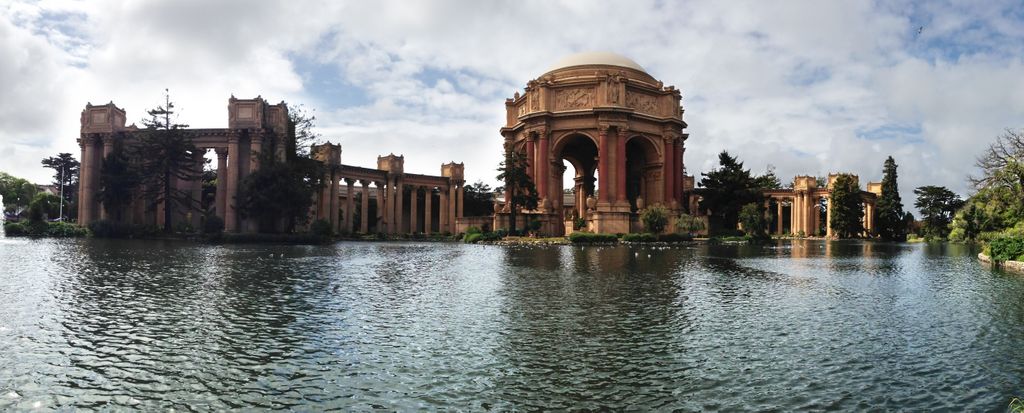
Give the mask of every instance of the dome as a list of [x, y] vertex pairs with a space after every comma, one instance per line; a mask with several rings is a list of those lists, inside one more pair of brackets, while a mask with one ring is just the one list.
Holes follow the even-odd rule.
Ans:
[[604, 65], [625, 67], [637, 70], [646, 73], [646, 71], [637, 63], [631, 59], [615, 53], [607, 52], [583, 52], [567, 56], [561, 59], [548, 69], [548, 72], [570, 67], [589, 65]]

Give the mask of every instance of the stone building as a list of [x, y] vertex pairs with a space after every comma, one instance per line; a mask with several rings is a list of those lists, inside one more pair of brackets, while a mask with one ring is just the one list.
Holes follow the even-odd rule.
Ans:
[[[207, 150], [215, 150], [218, 160], [215, 213], [224, 220], [226, 232], [255, 231], [255, 223], [241, 218], [235, 206], [240, 181], [251, 172], [259, 168], [259, 152], [272, 150], [276, 159], [284, 161], [289, 139], [294, 146], [294, 138], [287, 135], [288, 109], [284, 102], [272, 105], [260, 97], [252, 99], [237, 99], [232, 96], [228, 102], [228, 128], [189, 129], [185, 131], [199, 151], [194, 154], [194, 175], [201, 175]], [[97, 197], [100, 187], [100, 175], [103, 158], [112, 152], [115, 144], [131, 145], [137, 142], [143, 131], [134, 125], [126, 126], [126, 112], [112, 103], [96, 106], [88, 104], [82, 112], [79, 142], [81, 155], [78, 223], [84, 227], [96, 219], [105, 219], [112, 214], [100, 205]], [[146, 205], [140, 196], [136, 196], [124, 217], [129, 223], [162, 226], [164, 218], [163, 208], [173, 208], [172, 223], [186, 222], [197, 228], [203, 213], [200, 209], [202, 180], [183, 180], [175, 178], [172, 184], [176, 189], [190, 193], [190, 199], [184, 204], [161, 202], [153, 208]]]
[[[769, 228], [776, 235], [790, 234], [795, 235], [832, 237], [831, 220], [831, 203], [830, 196], [835, 179], [840, 174], [829, 174], [825, 187], [819, 187], [816, 177], [806, 176], [795, 177], [791, 188], [768, 190], [763, 191], [766, 212], [773, 220]], [[881, 194], [881, 183], [869, 182], [866, 191], [861, 191], [860, 195], [864, 211], [864, 220], [865, 236], [873, 236], [876, 232], [874, 212], [877, 199]], [[853, 175], [855, 181], [859, 182], [859, 177]]]
[[[647, 205], [662, 204], [675, 213], [685, 208], [684, 143], [687, 138], [680, 91], [657, 80], [634, 61], [613, 53], [591, 52], [567, 56], [535, 79], [528, 81], [524, 92], [506, 100], [506, 124], [501, 130], [505, 146], [526, 156], [540, 199], [538, 210], [524, 211], [526, 219], [539, 220], [542, 224], [540, 232], [547, 235], [564, 235], [567, 217], [563, 212], [563, 178], [565, 173], [572, 173], [576, 198], [574, 216], [585, 218], [590, 232], [623, 233], [640, 231], [636, 212]], [[507, 227], [508, 205], [499, 205], [494, 222], [495, 229]], [[563, 160], [572, 165], [572, 172], [563, 166]]]
[[335, 232], [348, 234], [355, 233], [384, 233], [391, 234], [460, 232], [459, 221], [463, 217], [464, 177], [464, 164], [452, 162], [441, 165], [439, 177], [404, 172], [404, 156], [389, 155], [378, 157], [376, 169], [341, 164], [341, 145], [328, 143], [321, 145], [314, 145], [311, 150], [312, 156], [327, 165], [327, 181], [331, 183], [318, 194], [312, 213], [315, 217], [329, 221]]
[[[328, 144], [312, 146], [312, 156], [327, 166], [326, 184], [316, 196], [312, 216], [329, 220], [336, 233], [361, 232], [409, 233], [458, 232], [457, 223], [462, 215], [464, 164], [452, 162], [442, 165], [440, 177], [404, 172], [404, 157], [392, 155], [378, 157], [377, 170], [341, 164], [341, 145]], [[184, 129], [198, 150], [195, 154], [192, 175], [201, 176], [207, 150], [214, 150], [217, 156], [216, 194], [212, 212], [223, 219], [227, 232], [257, 232], [257, 222], [241, 217], [236, 205], [240, 182], [250, 173], [260, 168], [260, 153], [269, 150], [276, 161], [287, 161], [287, 151], [294, 151], [294, 136], [289, 135], [287, 106], [283, 102], [273, 106], [260, 97], [253, 99], [238, 99], [231, 97], [228, 102], [228, 127], [220, 129]], [[85, 226], [95, 220], [113, 216], [98, 201], [101, 167], [104, 157], [112, 152], [115, 144], [134, 145], [144, 131], [134, 125], [126, 126], [126, 112], [112, 103], [96, 106], [88, 104], [82, 113], [80, 138], [81, 160], [78, 224]], [[137, 195], [127, 210], [120, 214], [128, 223], [163, 226], [164, 208], [172, 208], [172, 225], [187, 223], [198, 229], [202, 216], [208, 212], [202, 203], [202, 179], [185, 180], [174, 178], [172, 185], [190, 196], [183, 204], [162, 202], [152, 207]], [[352, 225], [355, 211], [371, 211], [369, 204], [372, 199], [375, 211], [372, 219], [363, 219], [360, 226]], [[359, 193], [361, 210], [352, 204]]]

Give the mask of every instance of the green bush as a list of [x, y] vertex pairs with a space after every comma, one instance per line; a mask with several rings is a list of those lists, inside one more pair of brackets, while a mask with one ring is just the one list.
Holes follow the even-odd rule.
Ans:
[[656, 237], [659, 242], [666, 242], [670, 243], [679, 242], [685, 242], [692, 241], [693, 237], [688, 234], [669, 233], [665, 234], [661, 234]]
[[19, 222], [5, 222], [4, 226], [5, 234], [8, 236], [25, 236], [29, 235], [28, 228], [23, 224]]
[[310, 233], [322, 237], [331, 237], [333, 233], [330, 222], [324, 219], [319, 219], [310, 224]]
[[218, 234], [223, 232], [224, 228], [224, 220], [218, 216], [214, 215], [210, 215], [205, 218], [203, 225], [203, 234]]
[[704, 220], [698, 217], [683, 213], [677, 219], [675, 225], [677, 231], [685, 232], [691, 235], [702, 230], [706, 229]]
[[474, 232], [476, 233], [469, 233], [465, 236], [464, 241], [466, 243], [475, 243], [479, 241], [483, 236], [484, 235], [478, 232]]
[[573, 220], [573, 225], [574, 230], [581, 230], [585, 228], [586, 228], [587, 222], [585, 218], [581, 217], [578, 217]]
[[34, 237], [45, 236], [49, 227], [47, 221], [34, 221], [30, 220], [26, 225], [29, 235]]
[[653, 234], [649, 233], [631, 233], [629, 234], [624, 234], [621, 239], [624, 242], [654, 242], [659, 239]]
[[465, 232], [467, 235], [472, 234], [481, 234], [482, 232], [480, 228], [475, 226], [469, 226], [466, 230]]
[[134, 234], [133, 228], [125, 224], [103, 219], [89, 222], [88, 227], [94, 237], [101, 238], [124, 238]]
[[74, 224], [63, 222], [53, 222], [49, 224], [45, 235], [49, 237], [82, 237], [88, 235], [88, 231], [87, 229]]
[[999, 262], [1011, 260], [1024, 260], [1024, 237], [1004, 237], [992, 241], [989, 245], [992, 259]]
[[646, 208], [641, 212], [640, 219], [643, 224], [646, 231], [653, 233], [661, 233], [665, 228], [668, 222], [668, 210], [660, 204], [656, 204]]
[[601, 234], [585, 232], [573, 232], [569, 237], [570, 242], [576, 244], [606, 243], [614, 243], [618, 241], [616, 235], [612, 234]]
[[531, 232], [535, 232], [539, 231], [542, 226], [542, 225], [541, 221], [535, 219], [531, 219], [527, 224], [527, 229]]

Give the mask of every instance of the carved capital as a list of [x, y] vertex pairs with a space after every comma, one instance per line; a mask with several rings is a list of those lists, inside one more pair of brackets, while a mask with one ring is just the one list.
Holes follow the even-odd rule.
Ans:
[[214, 150], [217, 155], [219, 159], [226, 159], [228, 155], [228, 149], [226, 148], [219, 147], [214, 149]]

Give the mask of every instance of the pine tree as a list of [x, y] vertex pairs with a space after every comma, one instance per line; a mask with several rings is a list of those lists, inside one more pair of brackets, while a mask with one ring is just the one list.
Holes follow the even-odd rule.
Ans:
[[739, 214], [743, 205], [761, 200], [758, 180], [751, 176], [750, 169], [743, 169], [743, 162], [723, 151], [719, 155], [719, 167], [708, 173], [704, 173], [700, 182], [702, 199], [700, 208], [711, 211], [711, 225], [713, 231], [731, 231], [736, 229], [739, 218]]
[[100, 188], [98, 194], [98, 200], [109, 213], [113, 220], [120, 222], [123, 218], [123, 211], [131, 202], [134, 194], [139, 184], [139, 178], [136, 171], [130, 163], [126, 156], [121, 141], [116, 141], [112, 151], [103, 160], [100, 172]]
[[905, 241], [907, 236], [906, 227], [903, 221], [904, 213], [898, 188], [897, 177], [897, 165], [890, 155], [884, 163], [883, 171], [882, 190], [877, 202], [877, 228], [878, 234], [883, 240], [892, 241]]
[[830, 196], [831, 208], [831, 221], [830, 226], [835, 236], [839, 238], [847, 238], [856, 237], [864, 231], [862, 221], [864, 213], [860, 196], [860, 190], [852, 175], [840, 173], [834, 181]]
[[195, 162], [194, 157], [198, 150], [185, 130], [189, 125], [173, 123], [171, 117], [174, 106], [167, 93], [164, 105], [148, 111], [150, 118], [142, 120], [146, 128], [138, 144], [132, 147], [134, 152], [131, 157], [140, 160], [138, 169], [144, 196], [148, 201], [150, 209], [155, 209], [160, 203], [164, 203], [164, 232], [171, 232], [172, 205], [176, 204], [190, 206], [190, 192], [177, 189], [173, 183], [174, 178], [188, 181], [199, 179], [202, 171], [195, 171]]
[[516, 234], [516, 217], [520, 207], [530, 210], [536, 209], [539, 201], [539, 196], [533, 181], [527, 172], [529, 166], [525, 156], [515, 151], [509, 145], [506, 149], [504, 159], [499, 166], [497, 180], [505, 182], [505, 187], [511, 195], [506, 201], [509, 206], [509, 234]]

